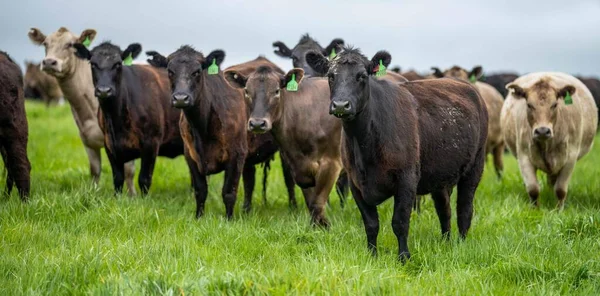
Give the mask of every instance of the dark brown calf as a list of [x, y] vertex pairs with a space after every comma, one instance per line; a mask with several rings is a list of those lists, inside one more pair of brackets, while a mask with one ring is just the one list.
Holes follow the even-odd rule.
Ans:
[[89, 60], [91, 65], [95, 94], [99, 101], [100, 108], [98, 113], [99, 123], [104, 135], [104, 140], [107, 154], [111, 164], [115, 193], [121, 193], [124, 181], [124, 167], [125, 163], [141, 157], [141, 168], [138, 181], [142, 194], [146, 194], [150, 188], [157, 155], [173, 158], [183, 153], [183, 145], [178, 126], [180, 111], [170, 106], [170, 95], [168, 78], [165, 70], [143, 65], [135, 65], [127, 66], [127, 62], [139, 55], [142, 47], [138, 44], [132, 44], [123, 52], [118, 46], [105, 42], [94, 48], [91, 52], [82, 44], [75, 44], [76, 54], [80, 58]]
[[58, 103], [61, 98], [63, 98], [63, 94], [56, 78], [42, 71], [41, 72], [40, 64], [26, 62], [26, 70], [24, 80], [24, 87], [30, 89], [35, 93], [39, 95], [43, 102], [45, 102], [47, 106]]
[[[307, 78], [303, 80], [304, 70], [297, 68], [292, 70], [285, 75], [268, 67], [259, 67], [257, 71], [249, 75], [233, 70], [225, 70], [225, 77], [232, 86], [242, 89], [251, 109], [251, 114], [247, 124], [250, 131], [257, 134], [269, 133], [274, 136], [281, 150], [281, 156], [290, 166], [295, 182], [302, 188], [307, 206], [312, 216], [313, 223], [327, 227], [329, 223], [325, 216], [325, 206], [331, 191], [341, 170], [340, 143], [341, 123], [328, 115], [325, 108], [329, 103], [329, 93], [326, 79], [320, 78]], [[293, 79], [298, 85], [297, 90], [288, 90], [286, 86]]]
[[[597, 106], [600, 107], [600, 81], [599, 79], [591, 77], [586, 78], [584, 77], [577, 76], [578, 79], [583, 82], [583, 83], [590, 91]], [[598, 110], [598, 115], [600, 118], [600, 108]]]
[[319, 53], [307, 53], [307, 62], [319, 72], [328, 74], [332, 102], [328, 110], [343, 122], [342, 155], [344, 166], [350, 176], [352, 193], [361, 213], [366, 231], [369, 250], [375, 253], [379, 228], [377, 205], [394, 195], [394, 209], [392, 224], [399, 246], [399, 259], [404, 260], [411, 258], [407, 244], [411, 210], [416, 195], [432, 194], [444, 237], [449, 237], [451, 216], [449, 191], [458, 184], [457, 217], [460, 236], [464, 239], [470, 226], [473, 212], [473, 198], [483, 171], [487, 130], [487, 115], [484, 102], [475, 89], [466, 82], [451, 79], [425, 80], [402, 83], [394, 83], [388, 80], [372, 78], [373, 69], [381, 61], [392, 60], [388, 52], [378, 52], [370, 61], [356, 49], [346, 48], [335, 60], [329, 61]]
[[31, 167], [27, 156], [28, 126], [25, 111], [23, 92], [23, 79], [21, 71], [18, 65], [14, 63], [7, 53], [0, 51], [0, 153], [2, 157], [7, 174], [5, 195], [10, 195], [14, 184], [16, 185], [22, 201], [26, 201], [30, 192], [30, 173]]
[[491, 85], [502, 95], [503, 99], [505, 99], [509, 91], [506, 89], [506, 85], [512, 82], [520, 76], [512, 73], [499, 73], [497, 74], [487, 75], [480, 80]]

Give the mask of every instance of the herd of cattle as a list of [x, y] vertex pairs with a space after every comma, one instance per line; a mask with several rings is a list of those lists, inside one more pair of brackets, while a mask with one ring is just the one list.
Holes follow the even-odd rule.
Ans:
[[23, 201], [28, 198], [30, 166], [26, 151], [28, 132], [23, 97], [40, 97], [49, 105], [63, 97], [69, 104], [88, 157], [93, 181], [98, 182], [101, 170], [101, 148], [105, 148], [111, 166], [115, 193], [121, 193], [126, 182], [129, 195], [137, 194], [134, 183], [135, 159], [142, 159], [138, 182], [142, 194], [149, 192], [157, 156], [176, 157], [183, 154], [188, 165], [196, 202], [196, 217], [202, 216], [208, 191], [207, 176], [224, 171], [222, 196], [228, 218], [232, 218], [240, 177], [244, 180], [244, 211], [250, 211], [257, 164], [267, 168], [275, 153], [279, 150], [291, 207], [297, 206], [293, 186], [300, 185], [314, 225], [330, 226], [324, 211], [334, 185], [343, 201], [349, 189], [361, 213], [366, 231], [369, 250], [375, 253], [379, 228], [377, 205], [394, 196], [392, 227], [398, 239], [400, 260], [410, 258], [407, 242], [410, 215], [418, 196], [431, 194], [445, 239], [450, 236], [450, 193], [457, 187], [457, 218], [460, 237], [465, 237], [471, 225], [474, 195], [481, 178], [487, 154], [492, 154], [497, 177], [502, 178], [505, 145], [515, 155], [531, 201], [536, 206], [539, 192], [536, 170], [547, 172], [549, 185], [554, 187], [559, 209], [563, 207], [575, 162], [591, 150], [598, 123], [598, 110], [596, 101], [600, 99], [600, 80], [578, 78], [558, 72], [538, 72], [521, 76], [506, 74], [483, 76], [482, 67], [476, 67], [469, 71], [456, 66], [443, 71], [435, 67], [429, 75], [390, 69], [391, 55], [385, 51], [377, 52], [370, 60], [355, 48], [344, 46], [343, 39], [335, 39], [325, 48], [306, 34], [292, 50], [280, 41], [273, 43], [277, 55], [292, 60], [294, 68], [287, 73], [263, 57], [221, 70], [226, 52], [215, 50], [206, 55], [186, 45], [167, 56], [154, 51], [147, 52], [149, 65], [131, 64], [143, 49], [136, 42], [123, 49], [109, 42], [90, 48], [97, 32], [88, 28], [78, 36], [63, 27], [47, 36], [35, 27], [27, 33], [32, 43], [44, 47], [46, 54], [41, 64], [28, 63], [24, 79], [19, 68], [4, 51], [0, 55], [0, 147], [7, 173], [7, 195], [15, 184]]

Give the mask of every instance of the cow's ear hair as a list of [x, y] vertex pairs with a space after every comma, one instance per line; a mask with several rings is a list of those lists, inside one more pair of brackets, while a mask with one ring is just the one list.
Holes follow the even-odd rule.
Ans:
[[78, 42], [81, 43], [85, 42], [86, 39], [89, 39], [89, 42], [92, 42], [96, 36], [97, 33], [96, 30], [92, 29], [87, 29], [83, 31], [78, 39]]
[[28, 34], [29, 39], [35, 44], [38, 45], [42, 45], [46, 38], [46, 36], [37, 28], [31, 28]]
[[307, 64], [315, 71], [318, 73], [318, 76], [322, 76], [326, 74], [329, 70], [330, 64], [329, 60], [319, 52], [315, 51], [308, 51], [305, 56]]
[[147, 50], [146, 55], [152, 58], [147, 59], [147, 62], [151, 65], [158, 68], [167, 68], [167, 66], [168, 62], [166, 57], [155, 51], [148, 51]]
[[75, 50], [75, 56], [76, 56], [81, 59], [90, 60], [91, 58], [91, 53], [86, 46], [80, 43], [75, 43], [74, 42], [73, 47]]
[[247, 77], [246, 77], [240, 73], [239, 73], [234, 70], [228, 70], [224, 72], [224, 76], [229, 85], [234, 88], [241, 89], [245, 88], [246, 87]]
[[444, 76], [443, 72], [437, 67], [431, 67], [432, 72], [433, 71], [432, 75], [437, 78], [443, 78]]
[[397, 73], [400, 73], [401, 71], [401, 67], [399, 66], [395, 66], [391, 68], [390, 71]]
[[293, 77], [294, 77], [297, 84], [299, 85], [301, 82], [304, 76], [304, 70], [300, 68], [293, 68], [284, 76], [282, 78], [280, 82], [280, 86], [282, 89], [285, 88], [292, 78]]
[[331, 42], [323, 51], [324, 56], [329, 56], [334, 48], [337, 54], [338, 53], [342, 50], [342, 49], [344, 45], [344, 40], [340, 38], [336, 38], [335, 40], [334, 38]]
[[515, 98], [519, 99], [524, 98], [522, 99], [527, 99], [527, 93], [523, 88], [516, 84], [517, 83], [512, 82], [512, 83], [507, 84], [505, 88], [511, 92]]
[[471, 79], [471, 77], [474, 77], [476, 82], [478, 80], [482, 77], [483, 73], [483, 70], [481, 66], [476, 66], [470, 71], [469, 75], [469, 79]]
[[576, 89], [573, 85], [567, 85], [557, 91], [557, 98], [560, 98], [565, 99], [567, 95], [567, 93], [571, 96], [575, 95]]
[[213, 61], [214, 59], [216, 64], [216, 65], [220, 67], [221, 63], [224, 61], [225, 57], [225, 52], [222, 50], [214, 50], [206, 57], [204, 62], [202, 68], [205, 69], [212, 65]]
[[125, 60], [130, 54], [133, 60], [134, 59], [142, 52], [142, 46], [138, 43], [132, 43], [124, 50], [121, 56], [122, 60]]
[[372, 73], [377, 72], [372, 69], [376, 69], [380, 63], [380, 61], [387, 68], [391, 62], [392, 58], [390, 54], [386, 51], [382, 50], [383, 51], [378, 51], [373, 57], [371, 60], [370, 65], [371, 69], [367, 69], [369, 74], [374, 74]]
[[277, 47], [278, 49], [273, 51], [275, 54], [281, 57], [287, 58], [291, 58], [292, 56], [292, 52], [284, 43], [280, 41], [277, 41], [272, 44], [273, 47]]

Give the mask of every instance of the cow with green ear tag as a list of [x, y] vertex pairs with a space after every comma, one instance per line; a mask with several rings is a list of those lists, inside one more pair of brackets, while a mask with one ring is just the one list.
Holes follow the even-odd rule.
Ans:
[[458, 66], [454, 66], [442, 72], [438, 67], [433, 67], [433, 76], [440, 78], [445, 77], [459, 79], [473, 84], [485, 101], [489, 117], [488, 126], [488, 137], [486, 145], [487, 154], [492, 154], [495, 169], [498, 179], [502, 179], [503, 167], [503, 158], [505, 146], [500, 123], [500, 114], [504, 101], [502, 95], [492, 86], [479, 80], [483, 74], [483, 70], [481, 66], [476, 66], [470, 71], [464, 69]]
[[134, 43], [123, 49], [109, 42], [105, 42], [90, 50], [82, 43], [74, 43], [75, 55], [81, 59], [88, 61], [91, 68], [95, 94], [100, 107], [99, 116], [99, 123], [103, 133], [107, 155], [111, 164], [115, 194], [121, 192], [124, 180], [124, 164], [141, 157], [141, 167], [138, 182], [142, 194], [147, 194], [151, 186], [157, 155], [172, 158], [183, 154], [183, 143], [179, 130], [180, 111], [170, 106], [171, 98], [167, 73], [165, 69], [158, 69], [149, 65], [133, 65], [132, 61], [139, 55], [142, 49], [140, 44]]
[[533, 205], [537, 206], [540, 189], [536, 173], [539, 169], [547, 174], [548, 185], [553, 187], [554, 192], [558, 200], [557, 208], [562, 209], [566, 199], [569, 182], [575, 166], [576, 162], [589, 152], [593, 144], [598, 120], [597, 107], [590, 91], [580, 80], [568, 74], [556, 72], [539, 72], [528, 74], [520, 77], [506, 86], [509, 92], [501, 113], [501, 120], [503, 135], [508, 147], [518, 160], [519, 166], [528, 194]]

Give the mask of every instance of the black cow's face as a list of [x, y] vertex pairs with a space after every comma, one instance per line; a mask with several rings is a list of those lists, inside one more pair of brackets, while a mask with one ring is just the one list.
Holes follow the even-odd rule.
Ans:
[[95, 95], [98, 99], [103, 100], [118, 96], [121, 85], [123, 61], [126, 59], [133, 59], [138, 56], [141, 51], [141, 45], [136, 43], [129, 45], [127, 49], [123, 52], [118, 46], [105, 42], [94, 48], [90, 53], [83, 44], [75, 44], [77, 57], [88, 59], [90, 63], [92, 71], [92, 76], [95, 89]]
[[311, 51], [319, 52], [326, 56], [330, 55], [332, 51], [339, 53], [344, 44], [343, 40], [338, 38], [331, 41], [331, 42], [328, 46], [324, 48], [307, 34], [302, 37], [297, 45], [291, 50], [282, 42], [278, 41], [272, 44], [280, 49], [273, 52], [282, 57], [288, 58], [292, 59], [292, 63], [294, 67], [304, 69], [305, 75], [314, 76], [324, 76], [326, 73], [320, 73], [314, 70], [306, 61], [306, 54]]
[[196, 105], [198, 96], [201, 92], [202, 80], [204, 75], [208, 75], [207, 69], [214, 61], [218, 66], [222, 62], [225, 56], [224, 52], [220, 50], [216, 50], [210, 53], [206, 58], [199, 52], [188, 46], [183, 46], [168, 57], [168, 66], [167, 64], [168, 76], [171, 84], [172, 96], [172, 106], [182, 109], [189, 108]]
[[391, 61], [391, 56], [386, 51], [381, 51], [376, 54], [371, 61], [367, 60], [357, 49], [347, 48], [339, 56], [330, 62], [325, 57], [318, 53], [312, 52], [306, 55], [307, 61], [316, 71], [326, 73], [329, 83], [331, 95], [330, 114], [345, 120], [352, 120], [357, 114], [363, 110], [368, 103], [370, 95], [370, 87], [369, 83], [370, 77], [377, 72], [380, 60], [386, 68]]

